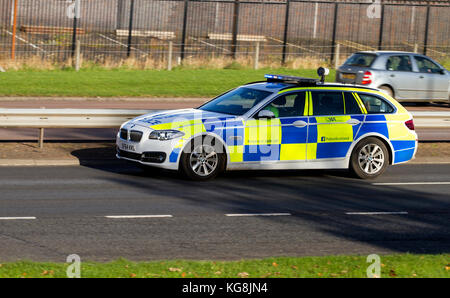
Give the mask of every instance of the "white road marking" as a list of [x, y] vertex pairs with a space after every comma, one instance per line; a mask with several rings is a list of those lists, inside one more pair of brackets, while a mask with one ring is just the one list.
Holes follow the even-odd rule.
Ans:
[[291, 216], [291, 214], [289, 213], [255, 213], [253, 214], [225, 214], [225, 216], [232, 217], [242, 217], [259, 216]]
[[0, 217], [0, 220], [34, 220], [37, 218], [35, 217]]
[[450, 182], [401, 182], [399, 183], [372, 183], [372, 185], [450, 185]]
[[409, 213], [405, 211], [401, 211], [399, 212], [346, 212], [347, 215], [406, 215]]
[[150, 218], [170, 218], [174, 216], [170, 215], [115, 215], [113, 216], [105, 216], [105, 218], [114, 219], [133, 219]]

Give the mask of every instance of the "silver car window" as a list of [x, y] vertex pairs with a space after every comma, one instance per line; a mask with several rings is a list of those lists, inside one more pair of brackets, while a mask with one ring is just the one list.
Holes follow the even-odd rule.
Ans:
[[413, 71], [412, 67], [411, 58], [408, 56], [404, 55], [400, 55], [398, 56], [390, 56], [387, 61], [386, 65], [386, 69], [392, 71]]
[[418, 67], [420, 72], [425, 73], [439, 73], [441, 72], [441, 68], [430, 60], [424, 57], [419, 56], [415, 56], [414, 58]]

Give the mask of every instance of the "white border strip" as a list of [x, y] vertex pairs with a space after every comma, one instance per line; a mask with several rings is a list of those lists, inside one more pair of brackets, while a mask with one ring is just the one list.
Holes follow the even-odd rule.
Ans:
[[450, 182], [404, 182], [402, 183], [372, 183], [372, 185], [450, 185]]
[[399, 212], [347, 212], [344, 214], [351, 215], [406, 215], [409, 213], [405, 211], [401, 211]]
[[293, 214], [287, 213], [254, 213], [252, 214], [225, 214], [225, 216], [230, 217], [246, 217], [263, 216], [290, 216]]
[[34, 220], [38, 218], [35, 217], [0, 217], [0, 220]]
[[105, 218], [114, 219], [134, 219], [151, 218], [171, 218], [174, 216], [170, 215], [112, 215], [110, 216], [105, 216]]

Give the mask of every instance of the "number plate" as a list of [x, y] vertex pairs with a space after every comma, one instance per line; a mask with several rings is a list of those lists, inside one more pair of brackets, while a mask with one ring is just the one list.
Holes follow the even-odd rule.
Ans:
[[128, 143], [121, 143], [121, 149], [127, 151], [133, 151], [134, 153], [135, 149], [135, 146], [127, 144]]
[[356, 75], [354, 74], [342, 74], [342, 78], [347, 79], [355, 79], [356, 77]]

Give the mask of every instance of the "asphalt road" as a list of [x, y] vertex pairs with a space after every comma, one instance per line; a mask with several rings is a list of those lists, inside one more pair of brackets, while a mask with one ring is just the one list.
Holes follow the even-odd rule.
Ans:
[[[441, 164], [423, 165], [403, 165], [389, 168], [385, 175], [374, 181], [364, 181], [348, 178], [346, 171], [311, 171], [235, 172], [226, 174], [213, 181], [196, 183], [181, 179], [173, 173], [162, 171], [146, 172], [129, 164], [118, 161], [108, 166], [88, 165], [73, 167], [26, 167], [0, 168], [0, 262], [22, 259], [64, 262], [68, 254], [79, 254], [82, 260], [108, 261], [123, 257], [134, 260], [189, 259], [234, 259], [276, 256], [303, 256], [308, 255], [394, 253], [402, 252], [421, 253], [450, 253], [450, 165]], [[158, 216], [143, 218], [120, 218], [120, 216]], [[273, 216], [253, 216], [269, 213]], [[391, 185], [373, 183], [401, 183]], [[383, 214], [365, 212], [389, 212]]]

